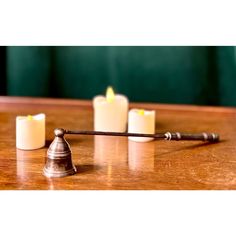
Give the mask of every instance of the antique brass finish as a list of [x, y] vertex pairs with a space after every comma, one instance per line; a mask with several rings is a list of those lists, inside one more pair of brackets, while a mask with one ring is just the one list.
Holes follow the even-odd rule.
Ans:
[[64, 133], [65, 133], [63, 129], [55, 129], [54, 134], [55, 132], [55, 137], [49, 148], [47, 152], [47, 160], [45, 166], [43, 170], [44, 175], [48, 177], [62, 177], [75, 174], [76, 173], [76, 169], [72, 162], [72, 155], [70, 147], [68, 143], [64, 138]]

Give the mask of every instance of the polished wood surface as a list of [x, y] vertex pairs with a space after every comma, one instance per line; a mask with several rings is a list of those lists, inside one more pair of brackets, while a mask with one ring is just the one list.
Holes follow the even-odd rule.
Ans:
[[[222, 141], [214, 144], [204, 143], [200, 141], [155, 141], [147, 143], [136, 143], [128, 140], [124, 137], [84, 136], [69, 135], [65, 137], [70, 144], [73, 154], [73, 161], [79, 171], [76, 175], [60, 178], [47, 178], [41, 174], [45, 161], [47, 148], [53, 139], [53, 130], [58, 127], [69, 129], [93, 130], [93, 111], [91, 101], [86, 101], [58, 99], [25, 98], [9, 97], [0, 97], [0, 189], [120, 189], [236, 189], [236, 109], [232, 108], [208, 107], [154, 104], [131, 104], [130, 107], [156, 109], [156, 132], [170, 131], [189, 132], [215, 132], [220, 134]], [[47, 147], [32, 151], [16, 150], [15, 145], [15, 119], [17, 115], [37, 114], [43, 111], [46, 115], [46, 131]]]

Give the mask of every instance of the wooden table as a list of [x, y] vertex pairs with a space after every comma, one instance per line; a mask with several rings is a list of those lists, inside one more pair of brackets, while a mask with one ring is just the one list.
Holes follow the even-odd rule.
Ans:
[[[155, 109], [157, 113], [156, 128], [158, 132], [172, 131], [187, 132], [216, 132], [220, 134], [222, 142], [214, 144], [204, 143], [200, 141], [191, 142], [181, 141], [155, 141], [147, 143], [137, 143], [130, 141], [123, 137], [85, 136], [65, 136], [71, 146], [73, 154], [73, 161], [79, 171], [76, 175], [60, 178], [47, 178], [42, 175], [47, 149], [54, 137], [53, 130], [57, 127], [70, 129], [93, 130], [93, 109], [90, 101], [32, 98], [0, 97], [0, 189], [77, 189], [181, 189], [236, 189], [236, 109], [230, 108], [151, 104], [131, 104], [130, 107]], [[46, 130], [47, 147], [32, 151], [24, 151], [15, 149], [15, 119], [17, 115], [35, 114], [43, 112], [47, 115]]]

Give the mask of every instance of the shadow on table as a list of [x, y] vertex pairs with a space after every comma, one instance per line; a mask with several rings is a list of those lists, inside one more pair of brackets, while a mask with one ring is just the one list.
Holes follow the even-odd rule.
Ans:
[[181, 147], [173, 151], [163, 152], [165, 153], [158, 154], [158, 157], [169, 154], [172, 154], [180, 151], [189, 150], [193, 150], [198, 148], [205, 147], [203, 148], [210, 146], [217, 145], [221, 143], [227, 142], [227, 140], [220, 140], [220, 141], [216, 143], [206, 142], [195, 144], [183, 147]]
[[86, 165], [75, 165], [76, 169], [77, 169], [77, 173], [86, 173], [84, 172], [88, 173], [99, 170], [100, 168], [101, 170], [101, 167], [97, 165], [88, 164]]

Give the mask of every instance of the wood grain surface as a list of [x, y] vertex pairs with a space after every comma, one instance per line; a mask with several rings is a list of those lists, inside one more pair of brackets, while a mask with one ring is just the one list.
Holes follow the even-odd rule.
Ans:
[[[34, 98], [0, 97], [0, 189], [24, 189], [35, 190], [39, 189], [60, 190], [69, 189], [73, 190], [80, 189], [155, 189], [174, 190], [207, 189], [236, 189], [236, 108], [230, 108], [189, 106], [156, 104], [131, 104], [130, 107], [152, 109], [156, 110], [156, 132], [170, 131], [189, 132], [216, 132], [220, 134], [222, 139], [221, 143], [211, 144], [197, 141], [193, 142], [185, 141], [155, 141], [147, 143], [137, 143], [130, 141], [123, 137], [85, 136], [67, 135], [66, 139], [70, 143], [73, 154], [73, 161], [79, 171], [76, 175], [60, 178], [47, 178], [43, 176], [42, 171], [45, 161], [47, 148], [53, 139], [53, 130], [58, 127], [69, 129], [93, 130], [93, 111], [91, 101]], [[46, 132], [47, 146], [41, 149], [30, 151], [17, 150], [15, 146], [15, 119], [17, 115], [37, 114], [42, 112], [46, 113]]]

